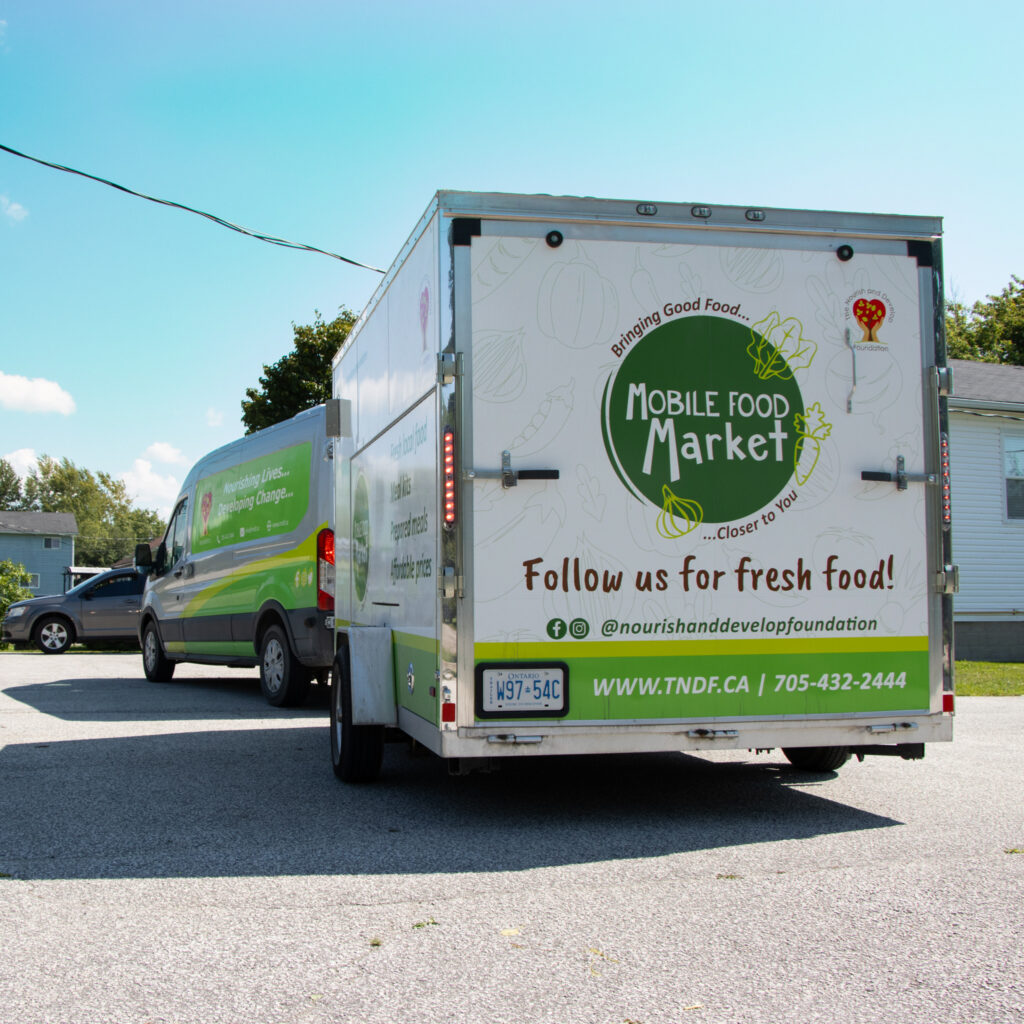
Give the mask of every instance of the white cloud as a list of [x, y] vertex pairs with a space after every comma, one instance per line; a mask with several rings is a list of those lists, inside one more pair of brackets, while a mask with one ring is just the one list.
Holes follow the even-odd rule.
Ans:
[[41, 378], [30, 379], [22, 376], [6, 374], [0, 371], [0, 406], [11, 410], [29, 412], [57, 412], [68, 416], [76, 410], [74, 399], [58, 383]]
[[224, 413], [211, 407], [207, 409], [206, 418], [208, 426], [213, 427], [219, 427], [223, 424], [224, 418]]
[[[28, 210], [20, 204], [12, 201], [6, 195], [0, 195], [0, 213], [10, 219], [17, 222], [25, 219], [28, 215]], [[2, 38], [0, 38], [0, 43], [2, 43]]]
[[30, 448], [22, 448], [2, 456], [8, 462], [21, 478], [25, 478], [30, 470], [36, 468], [38, 457], [36, 452]]
[[188, 460], [178, 448], [166, 442], [155, 442], [146, 449], [144, 454], [150, 459], [158, 462], [175, 465], [186, 465]]
[[162, 475], [154, 471], [151, 460], [143, 458], [136, 458], [131, 470], [122, 473], [120, 477], [124, 482], [130, 497], [135, 505], [143, 508], [154, 509], [164, 518], [168, 517], [174, 502], [179, 493], [180, 483], [178, 478], [172, 475]]

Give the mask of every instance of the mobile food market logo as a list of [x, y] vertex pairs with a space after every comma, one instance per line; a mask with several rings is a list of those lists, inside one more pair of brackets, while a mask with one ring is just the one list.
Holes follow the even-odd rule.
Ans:
[[664, 538], [684, 537], [704, 523], [724, 523], [745, 517], [771, 503], [796, 473], [798, 483], [806, 482], [817, 463], [821, 443], [832, 431], [817, 403], [807, 408], [793, 374], [811, 364], [818, 346], [804, 336], [800, 320], [773, 312], [750, 327], [722, 317], [701, 315], [671, 320], [656, 327], [633, 344], [605, 386], [601, 418], [606, 451], [622, 482], [637, 498], [657, 508], [656, 528]]

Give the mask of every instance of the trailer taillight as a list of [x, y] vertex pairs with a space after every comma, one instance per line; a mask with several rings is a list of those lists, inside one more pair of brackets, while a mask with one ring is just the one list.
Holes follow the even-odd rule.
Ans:
[[942, 700], [943, 702], [942, 709], [944, 713], [953, 713], [954, 711], [955, 696], [953, 692], [945, 691], [942, 695]]
[[453, 525], [456, 520], [455, 454], [454, 431], [449, 428], [444, 431], [443, 438], [443, 520], [446, 525]]
[[335, 577], [335, 553], [334, 534], [331, 529], [322, 529], [317, 536], [317, 606], [319, 610], [333, 612], [335, 606], [334, 601]]
[[940, 461], [942, 496], [942, 520], [945, 527], [949, 527], [951, 523], [951, 500], [949, 454], [949, 445], [948, 434], [942, 433], [940, 441]]

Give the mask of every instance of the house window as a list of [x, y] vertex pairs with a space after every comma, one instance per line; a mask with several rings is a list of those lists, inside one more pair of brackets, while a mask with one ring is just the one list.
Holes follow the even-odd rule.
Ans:
[[1006, 510], [1007, 518], [1013, 520], [1024, 520], [1024, 436], [1010, 437], [1003, 436], [1004, 471], [1006, 498]]
[[44, 537], [44, 549], [57, 549], [61, 548], [61, 537]]
[[29, 576], [28, 589], [37, 590], [40, 588], [40, 575], [37, 573], [30, 573]]

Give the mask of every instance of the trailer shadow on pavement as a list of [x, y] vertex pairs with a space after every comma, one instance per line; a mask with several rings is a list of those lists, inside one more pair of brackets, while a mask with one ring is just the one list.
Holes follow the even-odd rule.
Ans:
[[330, 771], [328, 733], [323, 709], [303, 709], [318, 718], [316, 726], [296, 718], [268, 729], [260, 719], [208, 722], [192, 731], [159, 731], [178, 724], [154, 721], [153, 734], [101, 738], [11, 743], [0, 751], [0, 875], [25, 879], [417, 874], [508, 871], [661, 855], [886, 827], [900, 823], [827, 798], [828, 781], [782, 768], [781, 759], [716, 763], [683, 754], [518, 759], [493, 773], [450, 778], [445, 762], [405, 744], [388, 744], [381, 780], [363, 787], [340, 784]]

